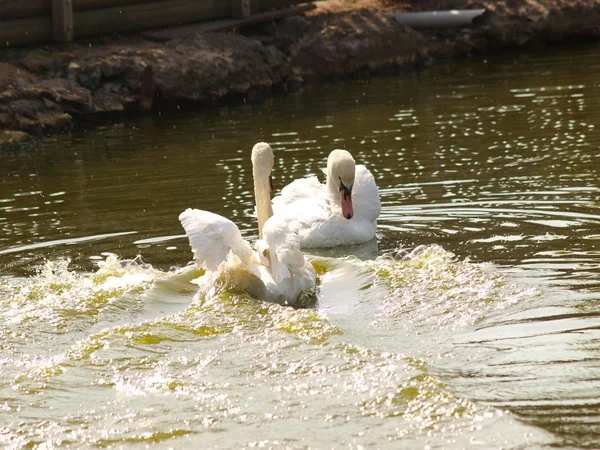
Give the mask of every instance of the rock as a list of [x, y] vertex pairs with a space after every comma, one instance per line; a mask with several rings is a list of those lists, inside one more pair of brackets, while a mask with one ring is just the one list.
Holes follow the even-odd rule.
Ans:
[[138, 105], [142, 91], [145, 105], [151, 105], [155, 92], [160, 93], [160, 98], [171, 100], [210, 101], [232, 95], [248, 94], [255, 95], [285, 81], [294, 72], [285, 55], [272, 47], [266, 47], [254, 40], [239, 35], [227, 34], [205, 34], [181, 38], [165, 44], [157, 44], [134, 38], [123, 40], [118, 39], [93, 48], [75, 43], [68, 46], [46, 47], [25, 51], [18, 60], [20, 64], [37, 73], [39, 77], [14, 64], [0, 63], [0, 82], [5, 83], [0, 93], [0, 127], [20, 129], [36, 135], [72, 128], [72, 114], [119, 111]]
[[276, 28], [276, 32], [280, 34], [284, 34], [292, 37], [298, 40], [303, 36], [306, 30], [310, 27], [311, 23], [309, 20], [304, 17], [300, 16], [291, 16], [283, 19], [277, 23]]
[[50, 98], [56, 104], [65, 111], [73, 113], [86, 113], [93, 112], [91, 92], [72, 80], [61, 78], [53, 78], [55, 79], [44, 80], [38, 83], [34, 86], [23, 90], [30, 95], [35, 94], [45, 98]]
[[[259, 97], [275, 85], [282, 84], [294, 73], [285, 55], [273, 47], [265, 46], [255, 40], [236, 34], [203, 34], [180, 38], [165, 44], [157, 44], [136, 38], [106, 40], [102, 45], [92, 47], [75, 43], [64, 46], [49, 46], [25, 51], [17, 58], [18, 63], [0, 63], [0, 127], [23, 130], [38, 136], [51, 132], [68, 129], [73, 126], [72, 114], [120, 111], [140, 105], [140, 98], [147, 109], [156, 98], [172, 101], [211, 101], [234, 95], [244, 95]], [[28, 70], [35, 71], [36, 75], [31, 74]], [[19, 68], [20, 64], [29, 70]]]
[[0, 132], [0, 150], [3, 149], [19, 148], [22, 147], [32, 145], [34, 141], [33, 137], [25, 132], [13, 130], [5, 130]]
[[267, 32], [254, 36], [257, 39], [265, 46], [273, 46], [285, 54], [289, 54], [291, 46], [297, 43], [303, 37], [306, 30], [310, 27], [311, 22], [303, 16], [291, 16], [284, 19], [273, 24], [270, 24]]
[[36, 74], [41, 77], [54, 77], [66, 75], [66, 68], [74, 59], [72, 54], [68, 52], [57, 51], [57, 49], [52, 47], [44, 46], [25, 52], [19, 59], [19, 63], [31, 72]]
[[592, 0], [539, 0], [535, 1], [515, 0], [508, 1], [476, 0], [454, 0], [452, 7], [459, 7], [467, 9], [476, 8], [487, 8], [486, 13], [475, 20], [476, 27], [472, 36], [467, 36], [475, 41], [470, 43], [458, 34], [459, 30], [448, 34], [451, 40], [459, 45], [470, 45], [477, 51], [481, 52], [558, 42], [580, 37], [600, 37], [600, 2]]
[[161, 96], [196, 101], [205, 101], [223, 98], [230, 95], [243, 94], [251, 90], [268, 88], [284, 82], [292, 73], [292, 68], [284, 54], [272, 47], [265, 47], [261, 43], [239, 35], [207, 33], [203, 35], [191, 36], [165, 44], [166, 51], [158, 57], [152, 55], [148, 57], [154, 69], [154, 77]]
[[69, 114], [59, 111], [50, 111], [46, 112], [39, 112], [37, 119], [44, 132], [48, 129], [54, 131], [67, 131], [72, 129], [73, 125], [72, 118]]
[[42, 100], [38, 99], [30, 99], [27, 98], [16, 100], [10, 103], [10, 106], [13, 112], [14, 111], [16, 115], [24, 117], [30, 119], [34, 120], [36, 118], [39, 111], [45, 109], [45, 106]]
[[0, 62], [0, 91], [13, 88], [20, 88], [30, 83], [38, 81], [38, 77], [24, 69], [16, 65]]
[[316, 22], [305, 35], [291, 50], [292, 64], [297, 67], [304, 78], [313, 81], [325, 79], [336, 79], [359, 75], [371, 75], [408, 65], [413, 65], [426, 56], [426, 43], [423, 35], [402, 25], [397, 21], [380, 14], [364, 10], [360, 10], [341, 14], [320, 16]]
[[17, 98], [4, 105], [0, 103], [0, 125], [7, 128], [22, 130], [37, 136], [41, 136], [50, 132], [63, 131], [72, 128], [72, 117], [53, 102], [43, 97], [40, 93], [43, 89], [33, 92], [29, 91], [17, 93], [23, 98]]

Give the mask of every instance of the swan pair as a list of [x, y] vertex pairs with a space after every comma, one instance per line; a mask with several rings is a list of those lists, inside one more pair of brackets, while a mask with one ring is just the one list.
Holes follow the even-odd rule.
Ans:
[[[256, 209], [258, 220], [259, 238], [254, 249], [243, 239], [237, 226], [230, 220], [211, 212], [187, 208], [179, 217], [190, 243], [197, 266], [207, 270], [197, 282], [200, 287], [199, 295], [206, 295], [217, 286], [223, 285], [229, 289], [246, 291], [251, 295], [271, 302], [293, 305], [300, 296], [314, 292], [316, 281], [315, 270], [300, 251], [301, 246], [328, 246], [358, 243], [373, 239], [380, 208], [379, 197], [373, 177], [364, 166], [356, 166], [350, 154], [343, 150], [334, 150], [328, 158], [327, 183], [323, 187], [315, 177], [295, 181], [283, 189], [281, 195], [273, 200], [276, 214], [274, 216], [270, 195], [272, 189], [271, 176], [274, 160], [273, 152], [269, 144], [259, 143], [252, 148], [252, 161]], [[352, 202], [352, 193], [355, 188], [356, 193]]]

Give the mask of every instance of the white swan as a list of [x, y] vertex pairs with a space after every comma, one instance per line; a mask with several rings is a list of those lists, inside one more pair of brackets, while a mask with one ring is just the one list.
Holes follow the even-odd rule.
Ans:
[[260, 239], [256, 243], [256, 250], [252, 249], [249, 243], [243, 239], [238, 228], [232, 221], [214, 213], [189, 208], [180, 214], [179, 218], [189, 240], [197, 267], [206, 269], [205, 274], [196, 281], [200, 288], [199, 295], [205, 295], [218, 286], [231, 290], [243, 290], [256, 297], [267, 301], [291, 305], [305, 293], [309, 295], [315, 289], [316, 277], [314, 269], [301, 252], [299, 246], [297, 232], [300, 222], [279, 217], [272, 217], [270, 176], [274, 160], [271, 146], [265, 143], [258, 143], [253, 147], [252, 154], [254, 185]]
[[281, 195], [273, 199], [273, 208], [276, 216], [302, 218], [304, 225], [299, 231], [300, 245], [304, 248], [320, 248], [356, 244], [372, 240], [375, 236], [377, 219], [380, 214], [381, 208], [378, 190], [373, 176], [364, 165], [356, 165], [350, 153], [344, 150], [334, 150], [329, 154], [326, 171], [327, 179], [323, 186], [315, 176], [294, 181], [282, 189]]

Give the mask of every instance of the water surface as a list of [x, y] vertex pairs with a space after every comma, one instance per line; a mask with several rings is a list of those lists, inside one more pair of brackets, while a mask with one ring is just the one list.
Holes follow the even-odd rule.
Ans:
[[[598, 200], [600, 98], [598, 44], [537, 53], [434, 65], [416, 74], [316, 87], [258, 104], [241, 104], [208, 111], [90, 125], [79, 132], [46, 139], [32, 152], [1, 153], [0, 221], [0, 442], [10, 447], [72, 447], [277, 448], [533, 448], [600, 447], [600, 349], [599, 271], [600, 207]], [[187, 207], [207, 209], [233, 219], [251, 241], [256, 238], [250, 160], [250, 147], [260, 139], [271, 143], [276, 153], [275, 182], [279, 189], [295, 178], [319, 173], [331, 149], [346, 148], [376, 176], [383, 206], [377, 241], [350, 248], [308, 252], [321, 280], [316, 307], [295, 310], [228, 293], [213, 299], [194, 300], [193, 269], [182, 270], [192, 257], [177, 217]]]

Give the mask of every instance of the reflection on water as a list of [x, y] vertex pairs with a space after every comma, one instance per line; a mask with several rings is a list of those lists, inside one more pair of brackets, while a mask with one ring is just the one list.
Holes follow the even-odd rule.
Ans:
[[[10, 446], [142, 446], [159, 443], [185, 448], [283, 447], [460, 447], [600, 447], [599, 413], [600, 393], [598, 278], [600, 274], [598, 180], [600, 97], [596, 46], [484, 61], [465, 61], [434, 67], [413, 75], [318, 87], [258, 105], [239, 105], [183, 117], [163, 116], [100, 126], [43, 141], [34, 152], [1, 153], [0, 216], [0, 430], [0, 441]], [[354, 247], [311, 251], [310, 257], [319, 274], [319, 303], [312, 309], [296, 310], [229, 295], [193, 302], [191, 254], [177, 217], [187, 207], [208, 209], [233, 219], [249, 239], [256, 238], [249, 152], [258, 140], [270, 141], [276, 153], [275, 182], [277, 190], [296, 178], [319, 173], [332, 148], [345, 148], [373, 171], [380, 189], [382, 208], [377, 241]]]

